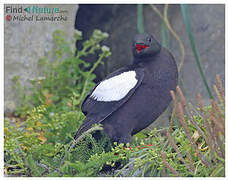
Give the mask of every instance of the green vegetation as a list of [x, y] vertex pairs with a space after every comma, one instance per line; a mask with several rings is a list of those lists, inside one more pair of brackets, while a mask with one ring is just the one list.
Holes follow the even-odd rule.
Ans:
[[[211, 100], [211, 105], [207, 107], [203, 107], [201, 96], [198, 94], [199, 108], [194, 109], [191, 104], [189, 106], [187, 103], [180, 88], [176, 87], [179, 97], [175, 96], [174, 92], [171, 92], [174, 103], [174, 114], [177, 113], [178, 125], [173, 127], [171, 122], [169, 128], [161, 129], [159, 130], [155, 129], [147, 134], [146, 136], [136, 139], [134, 143], [142, 146], [130, 148], [131, 151], [128, 155], [129, 158], [133, 159], [120, 170], [115, 176], [121, 175], [125, 168], [131, 168], [125, 176], [150, 176], [154, 177], [161, 176], [171, 176], [194, 177], [225, 177], [225, 128], [224, 97], [224, 93], [222, 89], [221, 80], [219, 76], [217, 76], [219, 88], [219, 91], [215, 85], [213, 85], [219, 100], [219, 103], [214, 100]], [[171, 119], [172, 122], [175, 119]]]
[[144, 20], [143, 17], [144, 19], [143, 12], [143, 5], [142, 4], [138, 4], [137, 7], [137, 25], [138, 33], [144, 33]]
[[[50, 61], [46, 55], [39, 60], [39, 64], [43, 71], [44, 76], [33, 80], [30, 79], [32, 87], [23, 89], [20, 85], [19, 81], [19, 77], [15, 77], [14, 80], [16, 85], [15, 87], [21, 100], [21, 106], [19, 106], [17, 110], [17, 114], [25, 116], [27, 111], [31, 110], [34, 107], [38, 106], [42, 104], [47, 106], [49, 112], [59, 112], [74, 111], [78, 109], [82, 100], [85, 96], [88, 91], [95, 85], [93, 81], [96, 78], [93, 72], [99, 64], [103, 64], [102, 59], [107, 57], [111, 54], [109, 48], [105, 46], [100, 47], [100, 42], [108, 37], [108, 33], [103, 33], [99, 30], [95, 30], [92, 35], [90, 39], [83, 42], [83, 46], [82, 50], [78, 50], [75, 46], [76, 42], [82, 38], [82, 33], [78, 31], [75, 32], [73, 42], [67, 42], [64, 37], [65, 37], [64, 32], [60, 31], [55, 31], [53, 35], [54, 37], [55, 48], [53, 52], [49, 52], [50, 56], [53, 56], [57, 59], [53, 62]], [[93, 54], [96, 52], [100, 52], [99, 57], [96, 63], [91, 68], [91, 64], [84, 60], [89, 54]], [[90, 66], [90, 70], [87, 70]], [[27, 93], [22, 93], [25, 91]]]
[[[31, 87], [21, 87], [18, 76], [14, 78], [15, 88], [21, 101], [21, 105], [17, 107], [16, 118], [10, 119], [5, 119], [5, 134], [4, 138], [5, 162], [5, 167], [7, 170], [7, 174], [12, 174], [31, 176], [38, 176], [42, 175], [43, 168], [37, 166], [40, 163], [53, 169], [57, 168], [64, 152], [68, 146], [67, 144], [72, 140], [75, 133], [84, 119], [84, 116], [80, 109], [81, 104], [87, 93], [95, 84], [93, 81], [95, 77], [93, 72], [99, 64], [102, 64], [102, 60], [111, 54], [109, 48], [105, 46], [100, 46], [100, 42], [107, 38], [109, 34], [105, 33], [95, 29], [90, 39], [83, 42], [83, 48], [79, 50], [75, 47], [76, 41], [82, 39], [82, 32], [76, 31], [72, 42], [66, 42], [64, 32], [60, 31], [55, 31], [53, 35], [54, 37], [55, 49], [49, 54], [57, 59], [52, 63], [47, 56], [40, 58], [39, 63], [43, 72], [43, 76], [31, 81]], [[89, 54], [94, 54], [95, 52], [99, 53], [97, 61], [93, 66], [84, 60]]]
[[[19, 77], [14, 78], [16, 88], [22, 104], [17, 109], [17, 117], [13, 119], [5, 118], [4, 131], [4, 167], [5, 175], [12, 176], [35, 176], [54, 177], [60, 176], [68, 177], [75, 176], [79, 177], [98, 176], [145, 176], [192, 176], [196, 177], [207, 176], [225, 176], [225, 149], [224, 94], [220, 77], [217, 75], [218, 87], [214, 84], [214, 89], [217, 95], [219, 101], [211, 100], [211, 106], [204, 107], [200, 95], [198, 96], [199, 102], [199, 107], [195, 108], [188, 105], [180, 88], [177, 88], [178, 96], [177, 98], [172, 91], [174, 107], [170, 128], [156, 129], [150, 132], [141, 132], [136, 135], [132, 143], [126, 145], [114, 143], [112, 148], [108, 138], [103, 134], [101, 140], [96, 141], [92, 134], [103, 128], [99, 125], [95, 125], [90, 131], [83, 134], [84, 138], [76, 143], [73, 138], [76, 132], [83, 120], [84, 116], [80, 109], [82, 101], [88, 92], [94, 85], [93, 80], [96, 76], [92, 73], [98, 65], [102, 63], [102, 60], [111, 54], [108, 47], [99, 45], [101, 41], [109, 36], [96, 29], [90, 39], [84, 41], [82, 51], [74, 47], [76, 41], [81, 39], [81, 32], [76, 31], [74, 40], [71, 44], [64, 39], [64, 33], [60, 31], [54, 32], [54, 38], [56, 47], [51, 54], [56, 57], [56, 61], [52, 62], [46, 57], [41, 58], [39, 62], [43, 69], [43, 78], [39, 78], [30, 82], [32, 86], [28, 89], [20, 86]], [[96, 63], [92, 65], [84, 61], [87, 55], [99, 52], [99, 57]], [[172, 125], [175, 119], [179, 122], [176, 126]]]

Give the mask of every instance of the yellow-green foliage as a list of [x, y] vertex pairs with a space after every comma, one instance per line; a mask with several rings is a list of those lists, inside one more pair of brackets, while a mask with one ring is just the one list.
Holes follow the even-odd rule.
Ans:
[[[52, 63], [48, 56], [43, 57], [38, 61], [42, 69], [43, 76], [30, 80], [31, 84], [31, 88], [21, 87], [20, 82], [20, 77], [18, 76], [13, 79], [15, 83], [15, 88], [22, 103], [18, 107], [16, 113], [18, 117], [10, 119], [6, 117], [4, 131], [5, 172], [9, 175], [14, 174], [21, 176], [40, 176], [49, 174], [56, 171], [61, 165], [61, 161], [69, 144], [83, 120], [84, 116], [80, 109], [81, 104], [87, 93], [96, 84], [92, 81], [96, 76], [92, 73], [100, 63], [101, 65], [103, 59], [107, 57], [111, 54], [108, 47], [104, 46], [100, 46], [101, 41], [107, 38], [108, 34], [95, 29], [90, 39], [83, 42], [83, 47], [79, 51], [75, 46], [77, 40], [82, 40], [82, 32], [76, 31], [72, 42], [66, 42], [64, 32], [58, 30], [53, 33], [55, 46], [54, 50], [49, 52], [49, 55], [57, 58]], [[91, 64], [82, 59], [91, 54], [97, 52], [98, 58], [95, 64]], [[93, 153], [102, 152], [102, 148], [97, 148], [93, 147]], [[84, 159], [88, 159], [92, 153], [87, 155]], [[85, 147], [86, 145], [81, 146]]]
[[[180, 98], [177, 98], [172, 92], [172, 96], [174, 101], [174, 112], [176, 112], [178, 121], [178, 125], [158, 130], [155, 129], [142, 138], [136, 138], [134, 147], [131, 147], [131, 151], [128, 155], [132, 160], [123, 167], [115, 176], [150, 176], [154, 177], [161, 176], [171, 176], [194, 177], [225, 177], [225, 117], [224, 94], [219, 76], [217, 76], [219, 91], [215, 85], [214, 86], [219, 102], [215, 100], [211, 100], [211, 105], [207, 107], [203, 107], [201, 98], [198, 94], [199, 108], [195, 109], [191, 106], [189, 108], [180, 88], [176, 87]], [[127, 174], [123, 174], [122, 172], [129, 167], [131, 167]], [[141, 135], [137, 137], [143, 137]], [[135, 145], [141, 145], [139, 147]]]
[[97, 154], [101, 154], [103, 151], [107, 151], [111, 150], [111, 143], [109, 138], [101, 131], [101, 135], [100, 135], [98, 140], [94, 139], [92, 135], [94, 133], [90, 134], [87, 134], [83, 139], [78, 142], [72, 150], [71, 152], [73, 157], [73, 161], [76, 161], [87, 162], [88, 159], [93, 155], [97, 153]]

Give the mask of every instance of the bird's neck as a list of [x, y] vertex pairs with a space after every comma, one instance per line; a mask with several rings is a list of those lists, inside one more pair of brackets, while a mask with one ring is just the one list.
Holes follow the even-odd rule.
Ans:
[[157, 58], [156, 59], [157, 55], [155, 55], [153, 56], [139, 57], [134, 57], [133, 62], [133, 64], [138, 65], [139, 65], [139, 66], [144, 64], [148, 64], [156, 60]]

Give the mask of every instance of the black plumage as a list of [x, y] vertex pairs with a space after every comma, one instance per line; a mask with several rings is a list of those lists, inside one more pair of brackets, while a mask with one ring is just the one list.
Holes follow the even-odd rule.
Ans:
[[[94, 123], [100, 123], [103, 125], [104, 131], [113, 141], [125, 143], [130, 142], [130, 137], [148, 126], [156, 120], [167, 107], [171, 101], [170, 90], [175, 90], [176, 88], [178, 76], [177, 67], [174, 59], [171, 53], [160, 45], [151, 35], [145, 33], [143, 34], [139, 34], [135, 36], [132, 47], [134, 56], [133, 63], [114, 72], [109, 75], [101, 82], [96, 85], [86, 97], [82, 105], [82, 110], [86, 117], [86, 118], [76, 134], [74, 139], [76, 139], [84, 132], [90, 128]], [[120, 86], [115, 88], [115, 83], [113, 90], [104, 86], [104, 81], [106, 82], [115, 77], [124, 77], [119, 75], [123, 75], [125, 72], [127, 79], [129, 76], [129, 84], [122, 79], [118, 79]], [[125, 87], [125, 82], [127, 94], [123, 96], [123, 92], [114, 89], [117, 88]], [[115, 94], [122, 98], [115, 100]], [[109, 95], [106, 91], [111, 92], [110, 97], [106, 97]], [[102, 92], [106, 100], [102, 99]], [[135, 77], [131, 76], [135, 73]]]

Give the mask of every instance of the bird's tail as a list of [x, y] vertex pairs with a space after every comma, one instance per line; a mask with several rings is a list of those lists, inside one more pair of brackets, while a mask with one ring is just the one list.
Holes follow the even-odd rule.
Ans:
[[90, 129], [91, 126], [84, 126], [82, 125], [78, 130], [75, 136], [74, 137], [75, 141], [76, 140], [85, 132], [89, 129]]
[[93, 127], [94, 124], [90, 119], [86, 118], [81, 126], [78, 130], [75, 136], [74, 137], [75, 141], [76, 140], [87, 131], [88, 132], [92, 132], [97, 130], [101, 130], [104, 129], [100, 126], [102, 125], [95, 126]]

